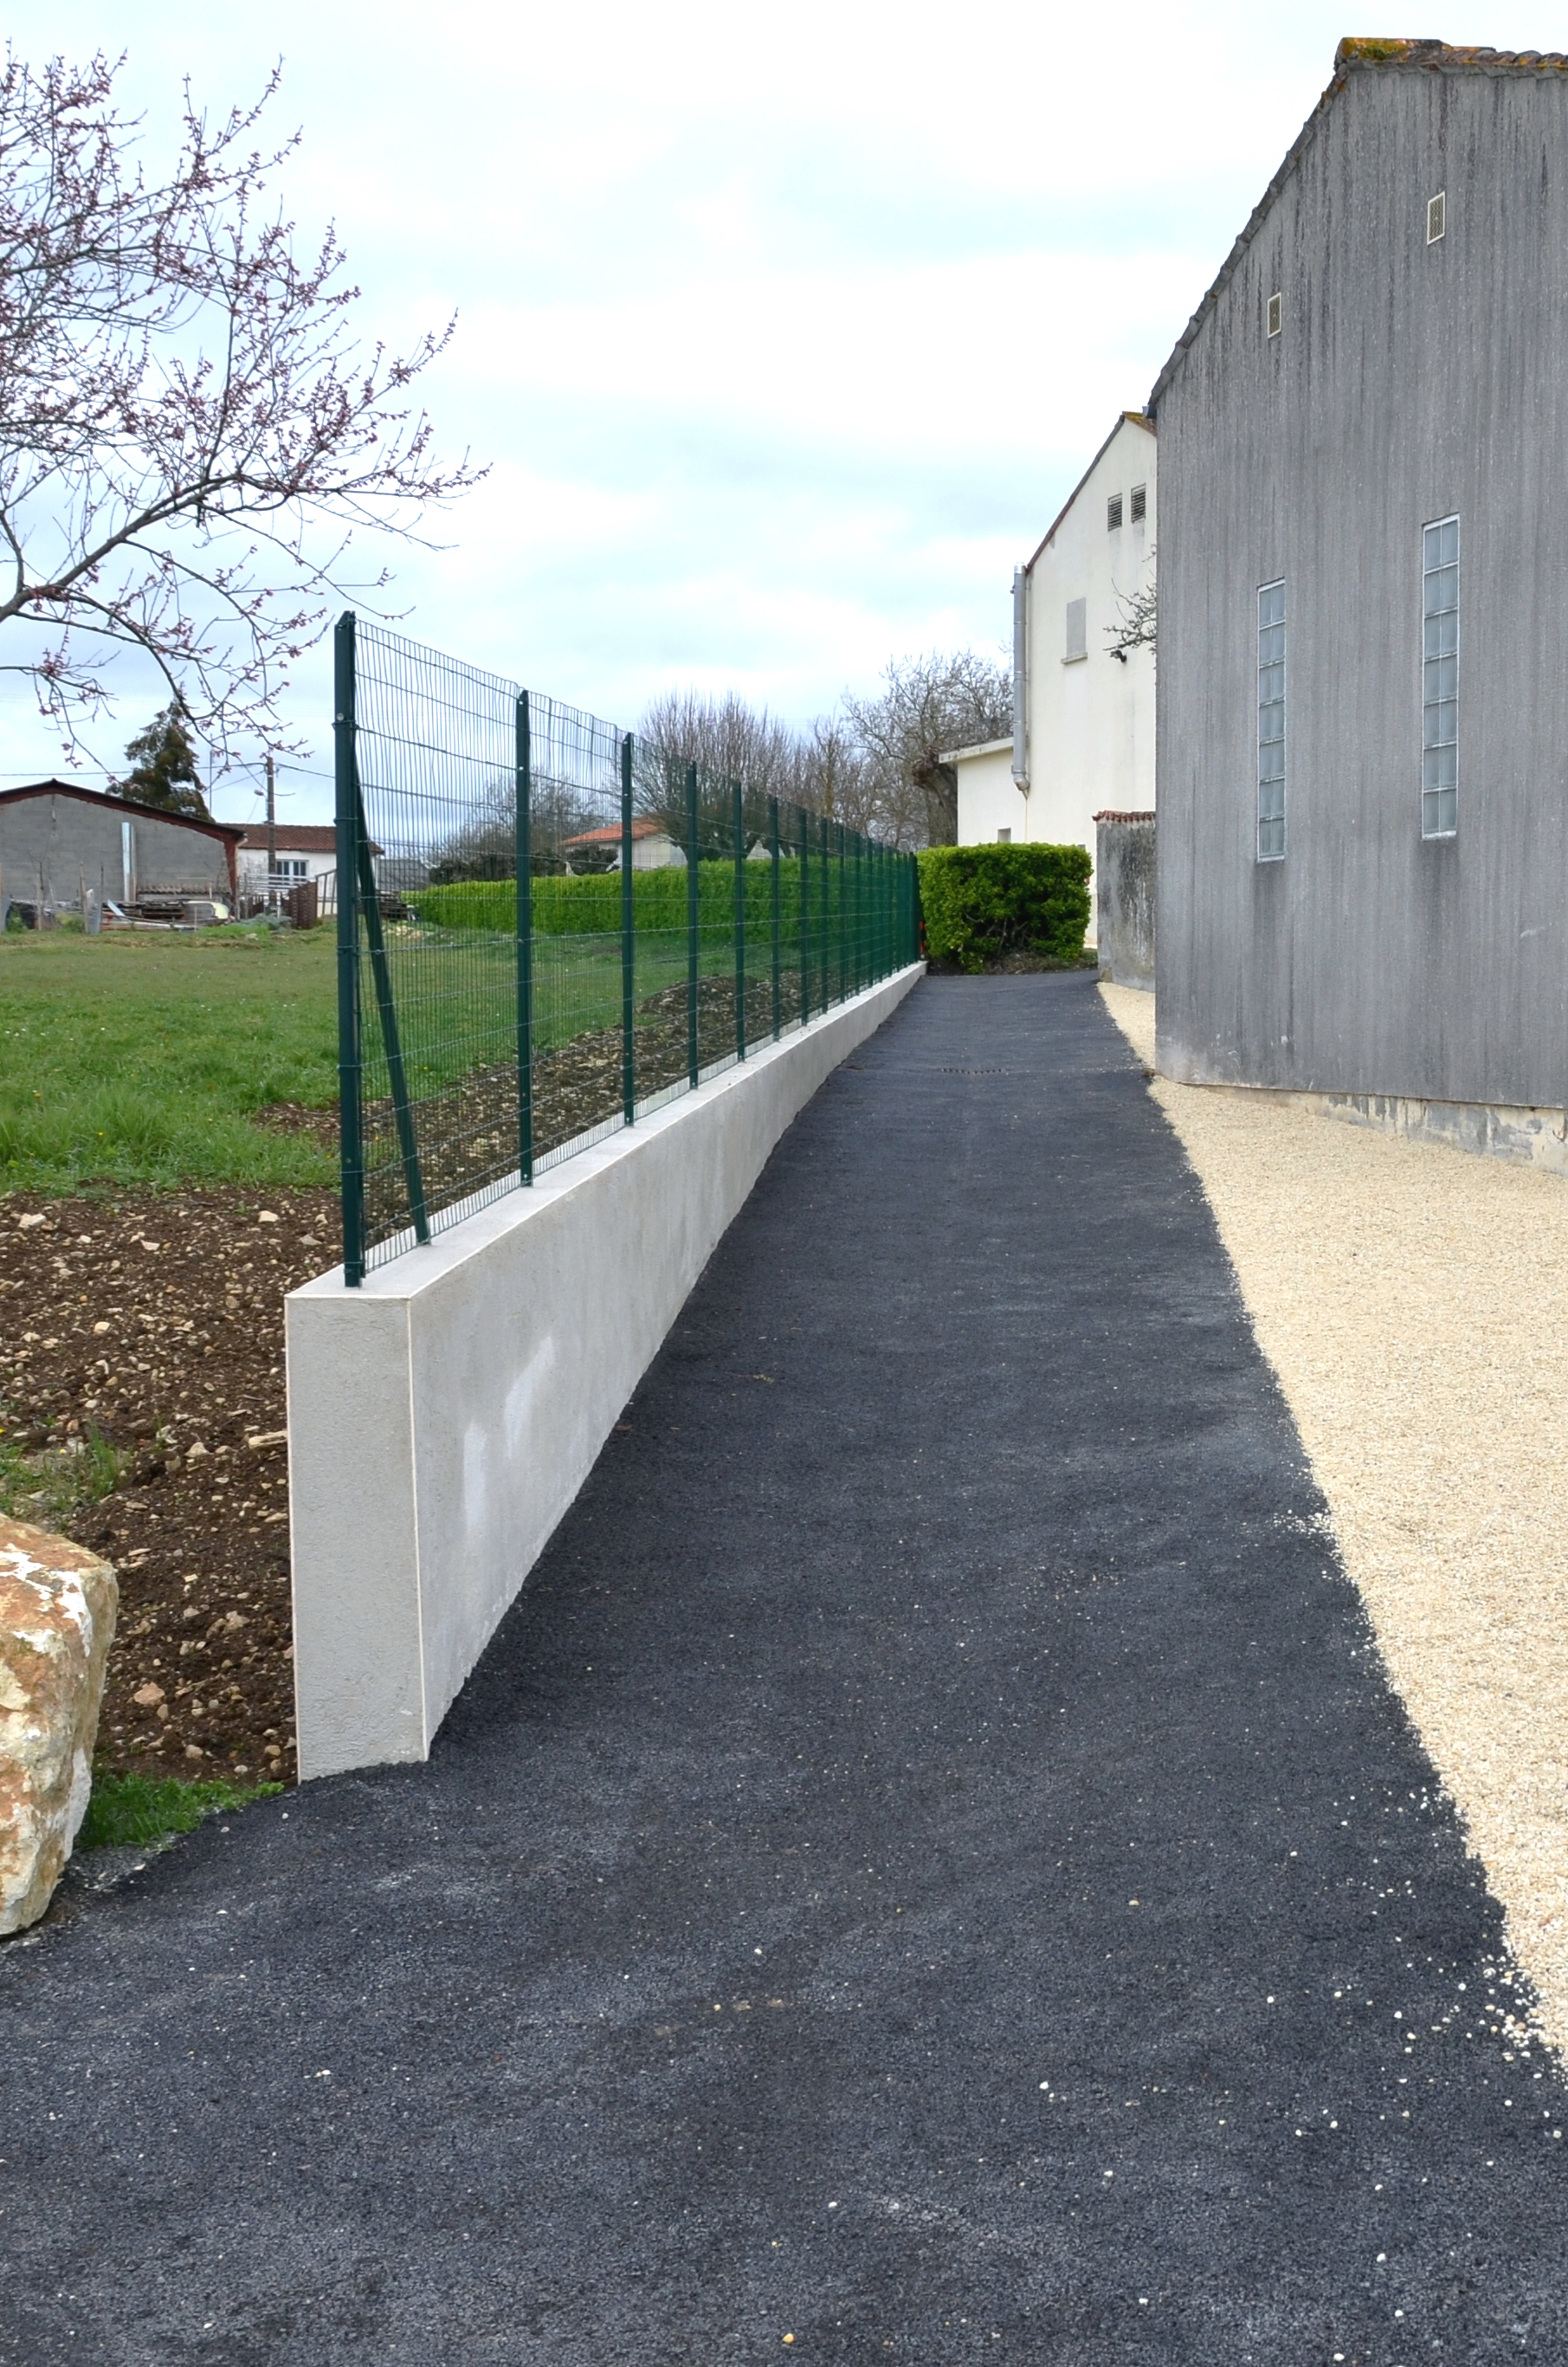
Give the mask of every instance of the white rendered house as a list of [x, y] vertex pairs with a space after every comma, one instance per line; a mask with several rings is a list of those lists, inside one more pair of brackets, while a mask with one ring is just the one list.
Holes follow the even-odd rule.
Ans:
[[305, 881], [315, 881], [319, 887], [324, 879], [335, 872], [335, 830], [330, 825], [277, 824], [274, 831], [275, 868], [269, 878], [267, 864], [267, 832], [265, 823], [248, 823], [239, 844], [239, 884], [242, 894], [264, 895], [271, 889], [282, 892]]
[[1113, 640], [1125, 627], [1130, 600], [1153, 583], [1156, 521], [1156, 444], [1153, 427], [1141, 413], [1124, 413], [1028, 562], [1016, 572], [1014, 588], [1014, 738], [944, 753], [958, 774], [958, 843], [1078, 843], [1095, 854], [1095, 815], [1101, 810], [1152, 811], [1154, 805], [1154, 652], [1148, 646], [1112, 655]]

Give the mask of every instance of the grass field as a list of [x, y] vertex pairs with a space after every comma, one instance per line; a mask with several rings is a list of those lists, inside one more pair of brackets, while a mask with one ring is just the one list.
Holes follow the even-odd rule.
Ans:
[[70, 1191], [96, 1181], [148, 1187], [189, 1183], [330, 1184], [336, 1173], [334, 1155], [307, 1136], [275, 1133], [250, 1122], [253, 1113], [280, 1100], [328, 1108], [336, 1095], [335, 983], [332, 932], [298, 934], [177, 935], [30, 934], [0, 935], [0, 1190]]
[[[252, 1122], [270, 1104], [334, 1109], [337, 1092], [335, 934], [327, 927], [311, 933], [213, 932], [199, 935], [14, 934], [0, 936], [0, 1189], [67, 1193], [85, 1187], [168, 1188], [182, 1184], [318, 1185], [336, 1181], [335, 1154], [308, 1132], [286, 1132]], [[390, 927], [386, 943], [410, 1087], [416, 1102], [465, 1078], [504, 1067], [516, 1054], [516, 946], [506, 932], [417, 924]], [[619, 938], [597, 931], [540, 934], [534, 944], [534, 1045], [542, 1052], [619, 1025], [623, 998]], [[649, 925], [638, 930], [634, 997], [640, 1006], [687, 979], [687, 931]], [[369, 962], [362, 972], [366, 1098], [384, 1098], [389, 1085]], [[702, 977], [729, 976], [735, 957], [732, 925], [710, 921], [700, 930], [698, 967]], [[771, 946], [761, 926], [748, 954], [755, 977], [770, 968]], [[780, 951], [792, 979], [800, 950], [790, 938]]]

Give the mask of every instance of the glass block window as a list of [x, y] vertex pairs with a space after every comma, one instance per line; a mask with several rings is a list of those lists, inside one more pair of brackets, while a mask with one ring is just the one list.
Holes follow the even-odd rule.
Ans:
[[1423, 582], [1422, 832], [1424, 837], [1451, 836], [1457, 832], [1457, 683], [1459, 625], [1459, 519], [1453, 516], [1423, 528]]
[[1108, 498], [1107, 507], [1108, 530], [1119, 529], [1123, 524], [1123, 497], [1119, 493]]
[[1285, 723], [1286, 618], [1284, 582], [1260, 587], [1257, 596], [1257, 856], [1260, 861], [1282, 859], [1286, 852], [1285, 796], [1286, 774]]

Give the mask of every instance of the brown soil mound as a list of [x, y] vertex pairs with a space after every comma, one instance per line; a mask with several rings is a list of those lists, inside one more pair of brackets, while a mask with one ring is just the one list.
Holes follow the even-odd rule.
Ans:
[[294, 1773], [282, 1303], [284, 1293], [331, 1265], [337, 1254], [337, 1200], [331, 1191], [221, 1188], [63, 1200], [17, 1193], [0, 1201], [0, 1414], [11, 1442], [66, 1454], [95, 1431], [133, 1458], [116, 1489], [62, 1522], [68, 1534], [114, 1562], [122, 1591], [99, 1736], [99, 1758], [116, 1769], [193, 1775]]

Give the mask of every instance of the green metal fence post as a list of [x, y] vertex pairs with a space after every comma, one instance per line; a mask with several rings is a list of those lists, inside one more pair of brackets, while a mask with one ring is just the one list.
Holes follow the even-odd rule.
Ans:
[[359, 897], [388, 1070], [389, 1081], [410, 1216], [417, 1242], [426, 1243], [430, 1236], [424, 1185], [391, 975], [386, 954], [378, 892], [355, 759], [355, 800]]
[[340, 1124], [340, 1166], [345, 1282], [347, 1287], [359, 1287], [364, 1273], [364, 1187], [361, 1113], [362, 1079], [360, 1041], [356, 768], [354, 757], [355, 706], [355, 618], [351, 611], [341, 617], [335, 631], [335, 742]]
[[850, 937], [850, 921], [846, 854], [846, 833], [843, 822], [836, 824], [838, 912], [837, 947], [839, 981], [838, 1001], [846, 1000], [849, 992]]
[[884, 871], [883, 848], [874, 840], [869, 842], [868, 923], [870, 970], [870, 982], [875, 983], [885, 974], [884, 940], [881, 914], [881, 899]]
[[734, 954], [735, 1044], [737, 1059], [744, 1061], [746, 1049], [745, 980], [745, 865], [744, 791], [738, 779], [733, 786], [733, 839], [734, 871]]
[[635, 907], [634, 899], [632, 812], [633, 737], [628, 732], [621, 744], [621, 832], [620, 835], [622, 968], [622, 1093], [624, 1124], [631, 1126], [634, 1120], [636, 1091], [635, 1042]]
[[[358, 1007], [358, 917], [362, 913], [383, 1043], [410, 1216], [417, 1241], [428, 1241], [429, 1230], [422, 1175], [364, 810], [358, 763], [355, 619], [350, 612], [339, 621], [335, 647], [335, 767], [337, 776], [339, 857], [348, 857], [348, 897], [356, 908], [347, 928], [339, 912], [340, 1075], [347, 1043], [354, 1075], [351, 1124], [355, 1138], [351, 1152], [345, 1134], [343, 1159], [346, 1176], [353, 1169], [357, 1188], [344, 1198], [355, 1200], [357, 1283], [363, 1277], [364, 1198], [362, 1104], [362, 1026]], [[346, 1015], [344, 968], [352, 966], [351, 1005]], [[337, 882], [340, 907], [344, 901], [345, 881]], [[347, 1234], [346, 1230], [346, 1284], [348, 1280]]]
[[526, 1186], [533, 1181], [532, 961], [531, 742], [528, 693], [525, 690], [518, 694], [516, 710], [516, 938], [519, 1165], [520, 1183]]
[[772, 1034], [776, 1042], [781, 1034], [781, 977], [780, 973], [781, 889], [778, 801], [777, 797], [769, 797], [769, 829]]
[[800, 1014], [802, 1026], [810, 1017], [811, 1000], [809, 956], [810, 879], [810, 816], [802, 809], [800, 812], [800, 871], [797, 927], [797, 956], [800, 981]]
[[855, 924], [854, 973], [856, 992], [861, 991], [866, 983], [864, 841], [859, 833], [856, 832], [853, 839], [854, 900]]
[[700, 1070], [699, 1013], [700, 948], [700, 852], [699, 839], [698, 767], [694, 763], [687, 765], [686, 776], [687, 946], [687, 1067], [689, 1086], [697, 1087]]

